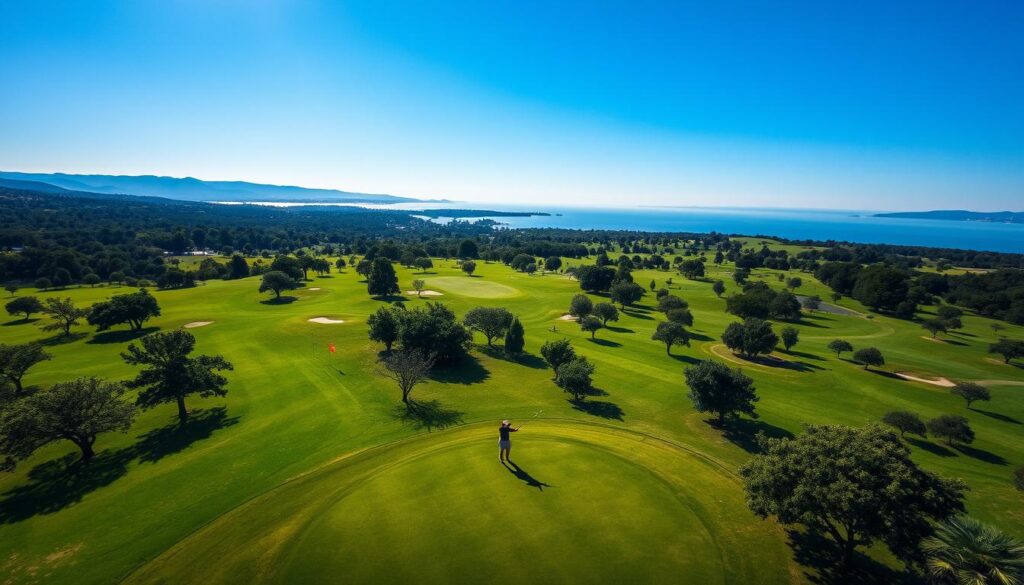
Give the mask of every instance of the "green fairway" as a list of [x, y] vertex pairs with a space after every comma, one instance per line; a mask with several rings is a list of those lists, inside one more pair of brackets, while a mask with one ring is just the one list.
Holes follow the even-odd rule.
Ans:
[[[210, 321], [189, 330], [197, 339], [197, 353], [219, 353], [234, 364], [224, 398], [187, 400], [194, 419], [178, 430], [173, 404], [142, 412], [128, 434], [106, 433], [96, 441], [97, 458], [88, 467], [75, 467], [76, 449], [68, 442], [47, 446], [0, 479], [0, 572], [8, 583], [237, 583], [570, 581], [732, 583], [799, 583], [815, 568], [797, 564], [782, 527], [749, 513], [736, 471], [750, 456], [758, 432], [777, 437], [799, 434], [804, 423], [864, 425], [895, 409], [913, 410], [926, 419], [948, 413], [966, 416], [978, 437], [969, 447], [951, 448], [934, 439], [908, 439], [914, 460], [929, 470], [966, 480], [968, 513], [1024, 537], [1024, 505], [1009, 476], [1024, 462], [1024, 370], [985, 353], [995, 337], [988, 320], [968, 313], [961, 331], [931, 341], [917, 323], [875, 315], [846, 297], [837, 304], [866, 315], [806, 314], [796, 326], [802, 338], [792, 351], [754, 364], [721, 348], [720, 334], [734, 319], [710, 288], [720, 278], [732, 294], [731, 265], [709, 266], [708, 280], [692, 281], [670, 272], [639, 270], [632, 274], [645, 288], [651, 280], [688, 300], [695, 318], [691, 345], [667, 351], [650, 337], [661, 319], [650, 294], [592, 339], [574, 323], [560, 320], [579, 284], [559, 274], [527, 276], [499, 263], [477, 262], [477, 277], [466, 277], [454, 262], [437, 259], [429, 274], [396, 266], [403, 292], [418, 278], [445, 296], [430, 299], [404, 295], [407, 308], [433, 301], [445, 303], [461, 316], [475, 306], [503, 306], [522, 319], [527, 355], [512, 360], [477, 334], [471, 358], [457, 368], [438, 369], [412, 396], [429, 407], [417, 416], [405, 415], [395, 384], [374, 373], [380, 346], [367, 340], [366, 318], [385, 302], [368, 297], [363, 279], [351, 270], [311, 280], [285, 303], [267, 303], [257, 278], [209, 282], [192, 289], [154, 291], [164, 314], [146, 324], [148, 332]], [[69, 340], [40, 330], [35, 318], [0, 322], [0, 342], [42, 341], [54, 357], [29, 371], [24, 383], [43, 386], [83, 375], [125, 380], [137, 372], [119, 357], [135, 336], [120, 327], [102, 334], [82, 325]], [[742, 367], [757, 385], [759, 415], [724, 433], [691, 407], [682, 369], [708, 357]], [[598, 394], [577, 405], [567, 400], [538, 353], [542, 343], [565, 338], [595, 365]], [[932, 379], [985, 380], [994, 398], [969, 409], [945, 387], [896, 378], [896, 372]], [[825, 348], [837, 336], [858, 347], [877, 346], [886, 356], [883, 371], [867, 370]], [[133, 288], [101, 286], [55, 291], [21, 290], [18, 295], [69, 296], [81, 307]], [[514, 437], [513, 457], [521, 471], [509, 471], [497, 461], [497, 425], [504, 417], [527, 426]], [[793, 272], [805, 281], [798, 294], [829, 294], [811, 275]], [[777, 271], [759, 269], [752, 275], [778, 288]], [[1024, 328], [1007, 325], [1004, 335], [1024, 339]], [[312, 323], [314, 316], [342, 320], [341, 324]]]

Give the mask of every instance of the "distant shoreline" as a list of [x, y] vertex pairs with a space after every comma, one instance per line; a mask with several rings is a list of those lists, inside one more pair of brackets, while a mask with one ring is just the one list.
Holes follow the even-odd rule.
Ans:
[[999, 212], [978, 212], [963, 210], [935, 210], [931, 211], [875, 213], [873, 217], [914, 219], [929, 219], [936, 220], [982, 222], [987, 223], [1010, 223], [1015, 224], [1024, 223], [1024, 212], [1003, 211]]

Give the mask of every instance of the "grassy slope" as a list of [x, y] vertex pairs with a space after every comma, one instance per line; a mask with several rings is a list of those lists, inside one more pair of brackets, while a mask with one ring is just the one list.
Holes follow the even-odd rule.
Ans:
[[[102, 454], [89, 470], [71, 475], [59, 468], [60, 458], [73, 452], [69, 444], [47, 447], [0, 481], [0, 572], [15, 582], [111, 582], [145, 563], [218, 516], [277, 485], [354, 450], [404, 438], [424, 431], [395, 416], [396, 390], [370, 374], [377, 349], [366, 342], [364, 320], [380, 303], [369, 298], [353, 272], [315, 280], [321, 291], [295, 291], [299, 301], [285, 305], [262, 304], [255, 279], [210, 283], [195, 289], [157, 293], [165, 313], [151, 325], [166, 329], [205, 319], [216, 323], [193, 330], [201, 352], [220, 352], [236, 365], [226, 399], [190, 401], [199, 412], [187, 436], [174, 432], [172, 407], [145, 412], [127, 435], [105, 435], [96, 443]], [[941, 343], [922, 339], [919, 325], [888, 319], [813, 314], [799, 326], [803, 338], [792, 358], [802, 370], [745, 365], [761, 392], [760, 419], [736, 436], [724, 437], [689, 407], [681, 371], [691, 361], [710, 355], [730, 318], [706, 282], [685, 281], [675, 274], [673, 291], [689, 300], [696, 316], [695, 332], [702, 337], [670, 358], [650, 337], [659, 317], [643, 308], [631, 311], [592, 342], [571, 323], [556, 321], [578, 289], [576, 283], [558, 275], [525, 276], [498, 264], [477, 263], [479, 278], [464, 277], [452, 263], [437, 261], [438, 269], [424, 277], [460, 315], [477, 304], [506, 306], [519, 315], [527, 331], [527, 351], [535, 357], [542, 341], [566, 336], [598, 366], [596, 385], [609, 394], [592, 400], [591, 413], [574, 410], [535, 358], [512, 364], [498, 355], [476, 350], [473, 362], [416, 390], [421, 400], [437, 400], [467, 423], [505, 418], [528, 419], [541, 409], [544, 417], [603, 421], [691, 446], [735, 469], [746, 459], [753, 432], [798, 433], [803, 422], [861, 424], [877, 420], [887, 409], [908, 408], [929, 417], [948, 412], [966, 414], [979, 437], [970, 450], [952, 451], [926, 441], [914, 447], [914, 458], [931, 470], [968, 480], [970, 513], [1024, 536], [1024, 507], [1009, 481], [1011, 469], [1024, 463], [1021, 422], [1024, 418], [1024, 387], [994, 386], [995, 400], [969, 411], [942, 387], [893, 379], [834, 358], [824, 347], [835, 336], [881, 348], [890, 363], [884, 369], [960, 379], [1024, 380], [1021, 368], [992, 363], [984, 351], [993, 336], [986, 319], [966, 317], [964, 331]], [[50, 347], [55, 359], [33, 370], [25, 382], [43, 385], [82, 374], [124, 379], [132, 373], [117, 356], [124, 347], [123, 333], [89, 334], [84, 338]], [[13, 343], [46, 337], [34, 325], [10, 322], [0, 325], [0, 340]], [[59, 292], [85, 305], [125, 289], [99, 288]], [[516, 290], [516, 296], [479, 300], [480, 283], [493, 281]], [[636, 281], [664, 283], [671, 273], [637, 271]], [[805, 275], [801, 293], [827, 294], [824, 288]], [[305, 321], [314, 316], [339, 317], [344, 325], [317, 325]], [[401, 269], [402, 289], [420, 275]], [[754, 271], [776, 287], [772, 271]], [[334, 357], [325, 351], [328, 341], [339, 347]], [[1021, 327], [1005, 333], [1022, 338]], [[865, 310], [844, 298], [843, 306]]]

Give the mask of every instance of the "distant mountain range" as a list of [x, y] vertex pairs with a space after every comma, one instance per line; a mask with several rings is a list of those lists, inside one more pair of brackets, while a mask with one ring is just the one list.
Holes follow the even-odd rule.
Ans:
[[122, 194], [161, 197], [189, 201], [228, 201], [249, 202], [258, 201], [291, 202], [418, 203], [418, 199], [381, 194], [354, 193], [331, 189], [312, 189], [303, 187], [271, 185], [237, 181], [205, 181], [189, 177], [181, 178], [155, 176], [81, 175], [58, 173], [29, 173], [0, 171], [0, 184], [8, 187], [47, 192], [58, 192], [66, 190], [107, 194]]
[[947, 220], [958, 221], [973, 221], [997, 223], [1024, 223], [1024, 212], [1003, 211], [999, 212], [978, 212], [963, 210], [932, 210], [934, 211], [875, 213], [874, 217]]

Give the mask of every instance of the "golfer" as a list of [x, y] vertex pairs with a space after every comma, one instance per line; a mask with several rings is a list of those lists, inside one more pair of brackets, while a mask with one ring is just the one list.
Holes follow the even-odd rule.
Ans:
[[499, 461], [503, 462], [510, 461], [510, 453], [511, 445], [510, 434], [519, 430], [519, 428], [513, 428], [509, 420], [504, 420], [499, 428]]

